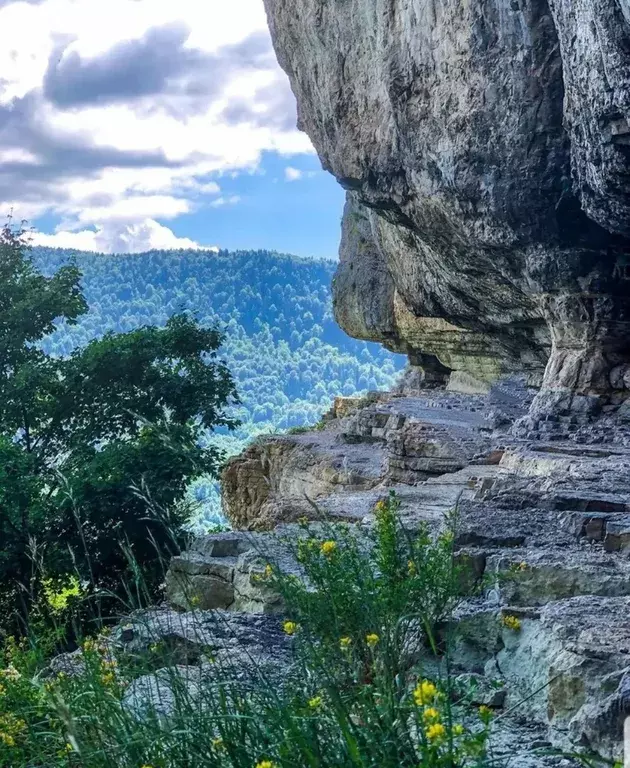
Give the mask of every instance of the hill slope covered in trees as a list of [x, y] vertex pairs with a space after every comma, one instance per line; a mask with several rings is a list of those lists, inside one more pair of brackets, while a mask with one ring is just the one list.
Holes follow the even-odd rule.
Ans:
[[[211, 436], [232, 454], [257, 435], [314, 423], [328, 407], [334, 396], [390, 387], [405, 361], [387, 352], [380, 346], [350, 339], [338, 328], [332, 315], [330, 289], [335, 262], [310, 260], [264, 251], [214, 252], [200, 251], [154, 251], [142, 254], [108, 255], [58, 249], [34, 248], [31, 254], [36, 267], [48, 275], [70, 260], [75, 262], [83, 274], [83, 287], [91, 311], [74, 326], [62, 325], [43, 343], [47, 352], [65, 356], [77, 345], [82, 345], [110, 330], [121, 333], [146, 324], [164, 325], [173, 312], [192, 310], [203, 324], [216, 325], [225, 330], [225, 341], [221, 353], [234, 375], [242, 402], [235, 414], [243, 424], [231, 435]], [[206, 503], [205, 519], [211, 518], [216, 510], [216, 489], [210, 484], [198, 484], [194, 494]]]

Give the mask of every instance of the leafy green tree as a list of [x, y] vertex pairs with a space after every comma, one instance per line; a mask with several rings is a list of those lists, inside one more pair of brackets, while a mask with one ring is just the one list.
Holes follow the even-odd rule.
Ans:
[[201, 438], [216, 427], [233, 428], [237, 423], [226, 414], [227, 405], [238, 402], [229, 368], [216, 356], [223, 338], [217, 330], [203, 327], [187, 314], [174, 314], [162, 328], [147, 326], [122, 334], [108, 333], [63, 358], [44, 353], [39, 343], [61, 323], [73, 324], [88, 310], [80, 288], [80, 273], [74, 265], [63, 266], [49, 278], [38, 273], [31, 262], [22, 235], [5, 226], [0, 235], [0, 540], [0, 590], [5, 613], [20, 604], [22, 595], [32, 597], [39, 574], [51, 578], [76, 571], [93, 584], [115, 590], [128, 565], [129, 552], [140, 563], [154, 586], [158, 576], [160, 553], [181, 536], [187, 513], [183, 501], [189, 482], [203, 475], [216, 475], [222, 459], [221, 451]]

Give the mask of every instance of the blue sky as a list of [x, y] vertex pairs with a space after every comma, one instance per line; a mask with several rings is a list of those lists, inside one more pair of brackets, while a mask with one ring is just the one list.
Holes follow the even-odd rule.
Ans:
[[[316, 155], [301, 155], [286, 159], [274, 153], [264, 153], [259, 170], [251, 174], [239, 174], [236, 178], [220, 180], [227, 197], [239, 196], [239, 203], [213, 208], [206, 208], [189, 215], [184, 215], [172, 222], [172, 229], [179, 236], [186, 236], [202, 242], [209, 237], [230, 250], [237, 249], [264, 248], [309, 257], [337, 258], [344, 193], [333, 177], [322, 169]], [[293, 180], [287, 179], [287, 168], [301, 172], [302, 176]], [[290, 177], [297, 175], [289, 172]]]
[[261, 0], [231, 0], [230, 4], [204, 0], [25, 0], [0, 0], [0, 200], [5, 214], [12, 209], [16, 219], [26, 218], [35, 228], [35, 243], [112, 252], [181, 247], [266, 248], [308, 256], [336, 258], [344, 194], [332, 177], [322, 170], [308, 137], [296, 130], [296, 107], [287, 79], [276, 64]]

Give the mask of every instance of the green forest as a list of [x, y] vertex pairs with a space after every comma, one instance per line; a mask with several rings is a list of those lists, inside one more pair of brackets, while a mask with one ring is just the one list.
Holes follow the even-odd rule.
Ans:
[[[390, 387], [404, 364], [404, 357], [390, 354], [379, 345], [350, 339], [337, 325], [332, 314], [330, 287], [335, 267], [333, 261], [304, 259], [267, 251], [153, 251], [141, 254], [108, 255], [60, 249], [32, 248], [31, 256], [36, 269], [49, 276], [68, 263], [75, 264], [82, 274], [82, 287], [89, 309], [74, 325], [63, 322], [41, 343], [46, 353], [62, 357], [109, 331], [125, 333], [148, 324], [163, 327], [173, 314], [191, 311], [202, 326], [216, 326], [226, 334], [220, 353], [234, 377], [241, 404], [230, 411], [241, 423], [232, 433], [219, 429], [207, 438], [230, 454], [236, 453], [255, 436], [316, 423], [336, 395], [347, 395]], [[200, 505], [199, 517], [204, 525], [218, 520], [219, 504], [216, 482], [197, 481], [190, 492]]]

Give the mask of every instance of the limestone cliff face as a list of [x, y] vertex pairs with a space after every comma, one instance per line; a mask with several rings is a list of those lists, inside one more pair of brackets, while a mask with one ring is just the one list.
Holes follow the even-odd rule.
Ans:
[[336, 318], [351, 335], [379, 341], [429, 368], [465, 371], [487, 381], [510, 369], [545, 374], [535, 410], [591, 410], [625, 399], [630, 345], [630, 8], [628, 0], [396, 0], [265, 0], [276, 51], [297, 95], [300, 127], [309, 134], [324, 164], [348, 191], [339, 268], [334, 287]]

